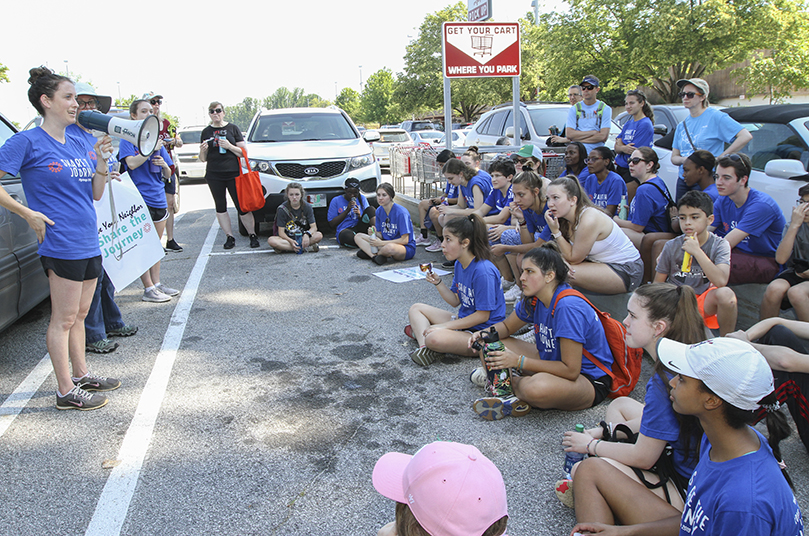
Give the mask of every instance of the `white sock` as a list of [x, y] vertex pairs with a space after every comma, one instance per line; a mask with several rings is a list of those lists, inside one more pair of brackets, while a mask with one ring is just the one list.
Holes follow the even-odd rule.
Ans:
[[148, 292], [155, 289], [156, 288], [154, 285], [145, 289], [145, 292]]

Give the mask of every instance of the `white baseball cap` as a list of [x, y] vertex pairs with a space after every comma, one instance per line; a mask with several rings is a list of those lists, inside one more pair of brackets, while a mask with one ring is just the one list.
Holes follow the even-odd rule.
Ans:
[[740, 409], [752, 411], [760, 407], [759, 401], [774, 391], [774, 385], [772, 372], [764, 356], [749, 343], [736, 339], [721, 337], [690, 345], [663, 338], [658, 341], [657, 352], [661, 363], [667, 368], [678, 374], [699, 379], [712, 391], [726, 402]]

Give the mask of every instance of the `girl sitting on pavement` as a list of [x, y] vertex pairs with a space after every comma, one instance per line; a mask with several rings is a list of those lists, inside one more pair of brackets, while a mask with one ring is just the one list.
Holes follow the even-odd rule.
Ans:
[[[485, 363], [489, 370], [518, 368], [523, 375], [512, 377], [513, 397], [485, 397], [474, 401], [473, 410], [486, 420], [497, 420], [509, 415], [517, 416], [526, 413], [525, 404], [542, 409], [579, 410], [589, 408], [601, 402], [609, 392], [611, 380], [601, 369], [583, 354], [585, 350], [606, 367], [611, 368], [613, 357], [602, 325], [593, 308], [584, 300], [576, 296], [568, 296], [557, 301], [558, 294], [571, 286], [567, 283], [568, 267], [555, 244], [548, 243], [527, 253], [523, 259], [521, 281], [525, 298], [516, 304], [513, 312], [505, 321], [494, 324], [506, 350], [488, 352]], [[527, 323], [533, 323], [536, 344], [509, 337]], [[482, 335], [478, 332], [468, 339], [468, 348]]]
[[[620, 397], [611, 402], [600, 425], [583, 433], [567, 431], [562, 442], [566, 452], [584, 453], [592, 456], [572, 469], [573, 481], [563, 480], [556, 483], [556, 494], [566, 506], [573, 507], [574, 490], [589, 495], [593, 490], [583, 488], [594, 483], [605, 464], [617, 468], [632, 481], [644, 484], [648, 490], [681, 511], [683, 507], [688, 480], [697, 462], [697, 448], [702, 431], [696, 418], [676, 415], [671, 407], [669, 382], [674, 375], [663, 367], [657, 355], [657, 342], [663, 337], [689, 344], [705, 341], [706, 331], [693, 289], [664, 283], [640, 286], [629, 299], [626, 317], [623, 322], [627, 329], [626, 344], [633, 348], [644, 348], [655, 362], [654, 372], [646, 385], [644, 404], [630, 397]], [[629, 481], [621, 480], [599, 481], [599, 487], [620, 488]], [[581, 505], [577, 515], [578, 520], [591, 520], [587, 505]], [[635, 442], [615, 442], [619, 439], [631, 441], [635, 437]], [[667, 453], [670, 444], [672, 454]]]
[[548, 188], [548, 209], [545, 216], [549, 231], [557, 243], [566, 262], [570, 264], [571, 272], [570, 278], [573, 285], [580, 288], [605, 294], [618, 294], [634, 290], [641, 282], [644, 268], [639, 252], [612, 219], [594, 205], [575, 177], [568, 176], [555, 179]]
[[[501, 157], [492, 162], [489, 169], [491, 173], [493, 188], [483, 205], [476, 209], [475, 213], [482, 217], [487, 227], [490, 245], [505, 244], [520, 245], [519, 231], [515, 228], [511, 218], [510, 206], [514, 201], [512, 186], [515, 170], [514, 164], [510, 159]], [[504, 256], [494, 256], [493, 261], [501, 272], [503, 288], [507, 290], [514, 285], [515, 276]]]
[[377, 201], [379, 205], [376, 211], [375, 220], [376, 235], [372, 236], [364, 233], [358, 233], [355, 237], [355, 241], [359, 249], [357, 256], [366, 260], [371, 259], [378, 265], [384, 265], [390, 258], [397, 261], [408, 260], [414, 257], [416, 248], [413, 227], [409, 212], [402, 206], [394, 203], [395, 191], [390, 183], [382, 183], [377, 190]]
[[459, 307], [457, 315], [443, 309], [422, 303], [413, 304], [408, 312], [410, 324], [405, 327], [405, 333], [417, 341], [419, 348], [411, 354], [411, 359], [419, 365], [426, 366], [436, 361], [445, 353], [467, 356], [478, 355], [468, 347], [469, 331], [484, 329], [505, 319], [505, 303], [498, 270], [490, 260], [490, 253], [485, 225], [479, 216], [473, 214], [451, 220], [444, 229], [443, 251], [447, 260], [455, 262], [453, 281], [449, 288], [432, 270], [427, 272], [426, 280], [436, 286], [441, 297], [453, 307]]
[[[306, 196], [304, 187], [300, 183], [290, 182], [284, 192], [286, 200], [279, 206], [276, 212], [276, 219], [275, 223], [278, 231], [277, 235], [268, 238], [268, 244], [277, 252], [301, 252], [299, 250], [315, 252], [319, 251], [319, 243], [323, 237], [322, 233], [318, 231], [312, 206], [305, 200]], [[288, 234], [288, 229], [296, 229], [303, 232], [300, 247], [295, 237]]]
[[469, 215], [482, 205], [492, 189], [491, 179], [480, 174], [472, 167], [457, 159], [450, 159], [444, 166], [442, 171], [448, 181], [459, 188], [458, 202], [455, 206], [441, 205], [436, 208], [440, 214], [438, 222], [441, 227], [445, 227], [448, 221], [456, 217]]

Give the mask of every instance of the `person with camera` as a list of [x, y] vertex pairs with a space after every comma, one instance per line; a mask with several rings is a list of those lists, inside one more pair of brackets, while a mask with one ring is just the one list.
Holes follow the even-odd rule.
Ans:
[[[299, 182], [290, 182], [284, 190], [285, 200], [277, 209], [275, 223], [278, 235], [270, 236], [267, 243], [278, 253], [287, 252], [301, 253], [304, 251], [319, 252], [319, 243], [324, 236], [318, 230], [312, 206], [305, 200], [306, 196], [304, 187]], [[297, 241], [300, 236], [300, 243]]]
[[367, 233], [369, 228], [375, 225], [375, 209], [370, 206], [368, 201], [360, 191], [360, 181], [355, 178], [347, 178], [344, 184], [344, 194], [333, 198], [329, 205], [327, 216], [329, 223], [335, 230], [338, 243], [343, 246], [356, 247], [355, 236], [359, 233]]

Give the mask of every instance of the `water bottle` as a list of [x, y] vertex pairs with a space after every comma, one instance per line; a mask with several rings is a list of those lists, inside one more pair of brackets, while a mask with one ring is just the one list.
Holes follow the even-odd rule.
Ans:
[[[574, 465], [585, 458], [586, 454], [570, 451], [572, 452], [565, 452], [564, 469], [565, 478], [570, 479], [571, 477], [570, 473]], [[584, 424], [575, 424], [575, 431], [579, 433], [584, 433]]]
[[219, 152], [220, 154], [224, 154], [228, 151], [222, 146], [222, 140], [226, 140], [226, 136], [219, 135], [221, 136], [217, 136], [217, 137], [219, 141], [218, 143], [219, 147]]
[[[372, 228], [369, 228], [369, 236], [372, 240], [376, 238], [376, 230], [374, 227], [370, 227]], [[378, 253], [378, 247], [372, 246], [370, 248], [373, 255], [374, 253], [374, 255]]]
[[[492, 392], [492, 396], [501, 397], [505, 397], [513, 395], [511, 380], [511, 368], [499, 369], [489, 369], [487, 366], [487, 376]], [[482, 336], [483, 345], [476, 341], [473, 347], [482, 351], [484, 362], [490, 351], [505, 351], [505, 346], [499, 338], [499, 334], [493, 325], [488, 331], [483, 333]]]
[[299, 249], [298, 249], [296, 253], [298, 254], [302, 254], [303, 252], [303, 248], [302, 244], [303, 234], [302, 230], [298, 227], [295, 231], [294, 236]]
[[626, 195], [622, 195], [621, 201], [619, 207], [619, 219], [626, 220], [628, 216], [628, 205]]

